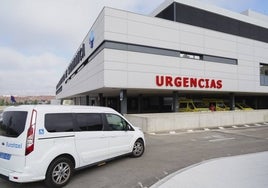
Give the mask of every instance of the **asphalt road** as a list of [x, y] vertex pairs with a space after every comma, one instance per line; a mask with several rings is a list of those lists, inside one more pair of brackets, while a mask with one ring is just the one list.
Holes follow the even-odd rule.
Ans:
[[[268, 151], [268, 126], [263, 124], [252, 127], [244, 128], [237, 128], [221, 129], [206, 131], [182, 132], [174, 134], [146, 135], [147, 144], [146, 151], [142, 157], [137, 159], [133, 158], [125, 157], [111, 161], [104, 165], [99, 167], [93, 167], [77, 172], [66, 188], [142, 188], [149, 187], [160, 179], [173, 172], [208, 159], [230, 156], [264, 151]], [[43, 182], [24, 184], [16, 184], [0, 179], [1, 188], [45, 188]]]

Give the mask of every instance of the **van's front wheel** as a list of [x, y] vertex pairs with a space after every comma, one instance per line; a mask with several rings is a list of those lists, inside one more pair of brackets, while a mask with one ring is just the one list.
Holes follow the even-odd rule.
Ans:
[[142, 156], [144, 152], [144, 143], [142, 139], [138, 139], [134, 144], [133, 149], [131, 155], [131, 156], [136, 158]]
[[62, 157], [55, 159], [49, 166], [46, 175], [46, 177], [45, 182], [48, 187], [54, 187], [56, 188], [65, 186], [70, 180], [71, 177], [73, 173], [73, 170], [74, 166], [71, 160], [67, 158], [63, 157]]

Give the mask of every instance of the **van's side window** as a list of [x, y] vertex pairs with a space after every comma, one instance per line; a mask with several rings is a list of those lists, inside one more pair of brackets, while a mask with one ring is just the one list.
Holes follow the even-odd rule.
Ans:
[[111, 130], [115, 130], [119, 131], [121, 130], [125, 130], [126, 126], [127, 126], [127, 122], [119, 116], [114, 114], [105, 114], [106, 116], [107, 121], [109, 129]]
[[104, 128], [103, 127], [102, 121], [101, 114], [87, 113], [82, 113], [80, 114], [76, 114], [77, 125], [80, 130], [83, 131], [100, 131]]
[[46, 114], [45, 117], [45, 127], [48, 132], [67, 132], [74, 131], [73, 121], [73, 117], [72, 113], [57, 113], [53, 114]]

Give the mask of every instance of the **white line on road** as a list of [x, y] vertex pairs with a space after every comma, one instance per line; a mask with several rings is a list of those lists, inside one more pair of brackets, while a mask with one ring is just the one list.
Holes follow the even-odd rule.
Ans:
[[170, 174], [169, 173], [165, 171], [163, 173], [166, 175]]
[[138, 186], [140, 186], [140, 188], [146, 188], [148, 187], [144, 187], [142, 183], [140, 182], [138, 182]]
[[208, 128], [204, 128], [205, 131], [210, 131], [210, 129]]
[[220, 138], [218, 139], [214, 139], [208, 141], [210, 142], [217, 142], [221, 141], [234, 140], [236, 138]]
[[234, 128], [239, 128], [236, 126], [231, 126]]
[[226, 129], [223, 127], [219, 127], [219, 129], [224, 130], [222, 129]]

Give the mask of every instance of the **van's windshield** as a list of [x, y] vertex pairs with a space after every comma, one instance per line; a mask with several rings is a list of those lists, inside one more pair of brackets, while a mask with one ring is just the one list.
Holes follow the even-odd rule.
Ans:
[[3, 113], [1, 118], [0, 121], [0, 136], [13, 137], [17, 137], [24, 131], [26, 122], [27, 114], [27, 112], [21, 111], [8, 111]]

